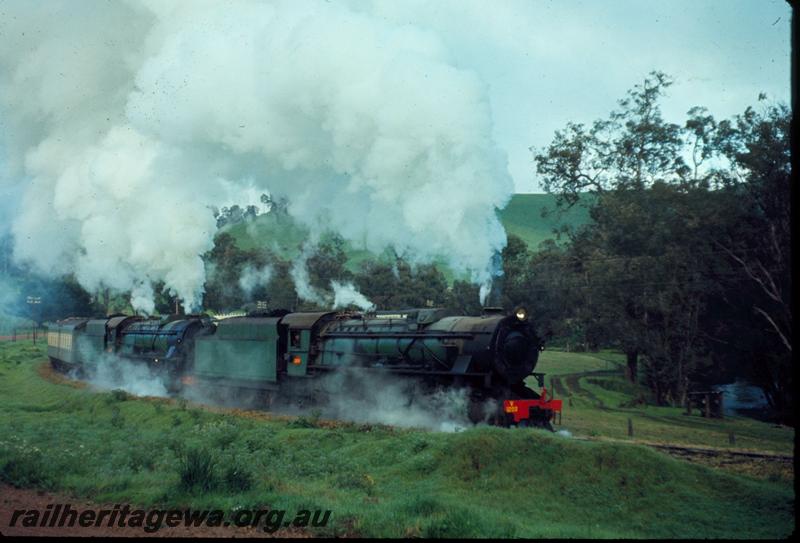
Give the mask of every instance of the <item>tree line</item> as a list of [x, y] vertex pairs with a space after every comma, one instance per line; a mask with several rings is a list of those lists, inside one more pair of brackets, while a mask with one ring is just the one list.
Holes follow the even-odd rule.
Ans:
[[793, 400], [790, 223], [791, 169], [789, 108], [760, 96], [757, 105], [730, 119], [717, 121], [704, 107], [691, 108], [684, 126], [665, 121], [658, 103], [673, 80], [656, 71], [627, 93], [610, 115], [589, 125], [569, 123], [546, 148], [534, 151], [535, 165], [547, 191], [557, 195], [560, 206], [588, 205], [592, 222], [564, 233], [565, 244], [548, 243], [535, 253], [513, 238], [504, 251], [506, 303], [523, 299], [534, 309], [545, 332], [565, 344], [577, 344], [587, 349], [613, 345], [627, 353], [627, 378], [647, 384], [660, 404], [684, 405], [687, 393], [728, 375], [745, 376], [763, 389], [770, 405], [785, 418], [790, 418]]

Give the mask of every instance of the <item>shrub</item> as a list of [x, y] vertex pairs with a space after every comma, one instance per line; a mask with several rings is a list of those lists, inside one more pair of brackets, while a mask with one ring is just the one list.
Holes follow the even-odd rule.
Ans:
[[113, 389], [110, 394], [110, 400], [113, 402], [121, 402], [129, 400], [132, 397], [129, 393], [121, 389]]
[[125, 419], [118, 407], [114, 406], [112, 410], [111, 423], [115, 428], [120, 428], [124, 427], [125, 423]]
[[201, 448], [191, 448], [182, 453], [179, 459], [179, 469], [180, 487], [184, 490], [196, 490], [209, 491], [215, 487], [217, 482], [215, 472], [216, 463], [214, 457], [207, 449]]
[[254, 482], [253, 474], [250, 471], [236, 463], [234, 463], [226, 468], [224, 476], [224, 480], [226, 488], [233, 493], [250, 490], [253, 486]]
[[154, 448], [150, 447], [133, 447], [130, 452], [129, 466], [133, 471], [138, 472], [144, 469], [151, 471], [155, 468]]
[[35, 487], [48, 487], [52, 485], [52, 476], [48, 471], [41, 455], [37, 453], [19, 455], [7, 460], [0, 471], [0, 480], [21, 488], [34, 486]]

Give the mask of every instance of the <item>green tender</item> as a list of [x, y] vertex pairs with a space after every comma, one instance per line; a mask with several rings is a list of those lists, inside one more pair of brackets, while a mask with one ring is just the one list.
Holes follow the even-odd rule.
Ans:
[[198, 337], [195, 344], [194, 374], [201, 379], [219, 379], [235, 381], [265, 382], [277, 382], [277, 361], [279, 350], [278, 318], [229, 318], [218, 323], [216, 333], [208, 336]]

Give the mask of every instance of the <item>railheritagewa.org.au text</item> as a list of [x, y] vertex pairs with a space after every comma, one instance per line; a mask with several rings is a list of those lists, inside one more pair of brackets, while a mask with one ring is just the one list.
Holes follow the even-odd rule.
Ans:
[[14, 510], [9, 523], [11, 527], [32, 527], [57, 529], [63, 527], [99, 527], [114, 528], [137, 527], [148, 533], [153, 533], [165, 527], [176, 528], [181, 526], [190, 527], [248, 527], [259, 528], [266, 532], [274, 532], [281, 528], [313, 528], [327, 526], [331, 516], [331, 510], [300, 510], [290, 515], [286, 510], [272, 509], [239, 509], [227, 512], [219, 510], [165, 509], [142, 510], [119, 504], [110, 509], [74, 509], [71, 504], [50, 504], [44, 509], [28, 509]]

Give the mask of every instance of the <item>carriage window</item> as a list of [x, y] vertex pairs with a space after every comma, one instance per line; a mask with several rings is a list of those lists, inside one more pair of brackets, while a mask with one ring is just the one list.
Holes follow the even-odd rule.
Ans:
[[291, 346], [294, 347], [300, 347], [301, 341], [301, 332], [298, 330], [293, 330], [290, 332], [291, 336]]

